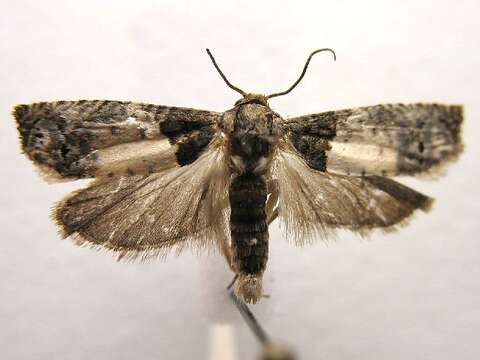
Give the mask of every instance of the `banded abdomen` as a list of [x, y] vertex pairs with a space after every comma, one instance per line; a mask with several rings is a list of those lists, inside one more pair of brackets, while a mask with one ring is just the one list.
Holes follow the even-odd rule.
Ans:
[[230, 219], [231, 233], [232, 266], [238, 276], [235, 289], [237, 294], [247, 302], [257, 302], [262, 295], [262, 277], [268, 258], [268, 227], [266, 218], [265, 205], [267, 197], [267, 187], [264, 177], [251, 172], [248, 172], [235, 176], [230, 186], [229, 194], [231, 209], [231, 215]]

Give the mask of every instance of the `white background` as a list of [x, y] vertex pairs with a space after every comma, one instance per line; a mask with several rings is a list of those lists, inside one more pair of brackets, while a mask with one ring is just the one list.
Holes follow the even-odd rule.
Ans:
[[377, 103], [432, 101], [465, 104], [464, 136], [466, 149], [459, 162], [449, 167], [448, 175], [435, 182], [401, 179], [405, 183], [438, 199], [430, 215], [418, 214], [408, 227], [395, 234], [374, 233], [369, 242], [344, 232], [336, 243], [297, 248], [285, 242], [278, 222], [271, 227], [270, 258], [264, 286], [270, 297], [252, 308], [271, 335], [292, 345], [304, 359], [478, 359], [480, 330], [479, 147], [479, 44], [479, 1], [218, 1], [4, 1], [0, 2], [0, 167], [1, 171], [0, 210], [0, 358], [5, 359], [207, 359], [210, 329], [214, 323], [232, 323], [235, 336], [235, 349], [242, 359], [251, 359], [259, 348], [223, 290], [231, 276], [221, 257], [184, 255], [146, 264], [120, 264], [109, 254], [76, 247], [69, 241], [61, 241], [49, 217], [50, 205], [86, 182], [47, 184], [37, 175], [31, 163], [21, 154], [11, 110], [15, 104], [60, 99], [107, 99], [130, 100], [222, 111], [232, 106], [238, 95], [227, 88], [213, 68], [204, 50], [208, 45], [233, 83], [247, 91], [268, 93], [285, 89], [296, 79], [309, 52], [318, 47], [334, 47], [339, 59], [335, 63], [327, 52], [314, 58], [302, 84], [288, 96], [274, 99], [269, 104], [284, 117]]

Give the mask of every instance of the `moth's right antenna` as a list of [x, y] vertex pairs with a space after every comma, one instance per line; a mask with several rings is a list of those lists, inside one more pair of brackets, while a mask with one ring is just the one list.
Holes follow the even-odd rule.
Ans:
[[332, 53], [334, 57], [335, 62], [336, 60], [336, 56], [335, 51], [329, 48], [323, 48], [314, 51], [310, 54], [305, 64], [302, 72], [300, 76], [297, 80], [290, 88], [285, 91], [277, 93], [272, 94], [267, 96], [267, 99], [274, 97], [281, 96], [287, 94], [293, 90], [298, 84], [301, 81], [305, 74], [308, 67], [310, 61], [313, 56], [318, 53], [324, 51], [328, 51]]
[[244, 91], [235, 86], [231, 84], [223, 73], [220, 69], [215, 60], [209, 49], [207, 48], [206, 50], [212, 62], [216, 69], [219, 73], [222, 78], [230, 88], [238, 92], [243, 96], [247, 95], [246, 94]]

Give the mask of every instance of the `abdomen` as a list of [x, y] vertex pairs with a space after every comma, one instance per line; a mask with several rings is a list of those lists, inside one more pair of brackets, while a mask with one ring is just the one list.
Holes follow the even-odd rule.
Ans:
[[266, 219], [265, 205], [267, 197], [267, 188], [265, 180], [263, 176], [248, 172], [237, 176], [232, 181], [229, 191], [229, 196], [231, 208], [231, 214], [230, 221], [231, 231], [232, 265], [235, 271], [239, 276], [237, 287], [240, 296], [244, 298], [247, 302], [256, 302], [261, 295], [262, 291], [261, 286], [261, 278], [266, 266], [268, 258], [268, 227]]

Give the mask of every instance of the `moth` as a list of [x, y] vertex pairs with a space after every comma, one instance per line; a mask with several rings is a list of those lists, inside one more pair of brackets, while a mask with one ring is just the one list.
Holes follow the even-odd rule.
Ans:
[[462, 151], [461, 128], [463, 118], [461, 106], [429, 103], [379, 105], [325, 112], [285, 119], [269, 107], [269, 99], [290, 93], [301, 81], [313, 56], [325, 50], [336, 56], [332, 49], [325, 48], [311, 52], [299, 78], [287, 91], [267, 95], [247, 93], [230, 83], [217, 64], [211, 52], [207, 51], [216, 69], [227, 85], [242, 96], [230, 109], [222, 113], [195, 109], [120, 101], [92, 100], [42, 102], [16, 106], [13, 112], [24, 152], [51, 182], [89, 178], [95, 179], [85, 188], [74, 192], [54, 206], [53, 217], [64, 237], [71, 237], [77, 244], [112, 250], [121, 258], [133, 260], [164, 256], [171, 251], [178, 253], [188, 248], [198, 252], [216, 249], [224, 256], [235, 275], [234, 291], [244, 302], [255, 303], [263, 296], [262, 279], [267, 265], [269, 240], [268, 225], [279, 216], [288, 237], [298, 246], [334, 236], [337, 229], [347, 229], [364, 236], [376, 228], [390, 231], [405, 223], [416, 210], [429, 211], [433, 199], [390, 178], [397, 176], [439, 175], [446, 164], [457, 158]]

